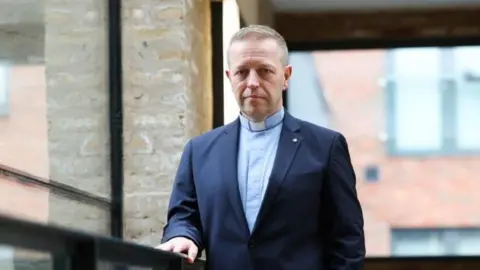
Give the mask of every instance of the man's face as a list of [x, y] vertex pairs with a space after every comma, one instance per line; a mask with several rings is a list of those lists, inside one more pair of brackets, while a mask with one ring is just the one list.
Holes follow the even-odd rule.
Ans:
[[227, 76], [229, 79], [236, 99], [242, 112], [247, 116], [257, 121], [261, 121], [281, 108], [282, 104], [282, 93], [288, 86], [288, 81], [292, 70], [290, 66], [284, 66], [282, 62], [283, 56], [282, 51], [275, 40], [271, 39], [258, 40], [254, 39], [247, 39], [242, 41], [237, 41], [232, 44], [229, 51], [229, 59], [230, 69], [226, 71]]

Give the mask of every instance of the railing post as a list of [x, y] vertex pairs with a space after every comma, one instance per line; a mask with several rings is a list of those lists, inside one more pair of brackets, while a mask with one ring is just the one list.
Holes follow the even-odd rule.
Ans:
[[121, 5], [122, 7], [122, 0], [108, 0], [108, 24], [109, 64], [109, 120], [110, 142], [110, 157], [111, 211], [110, 215], [111, 235], [116, 238], [123, 239], [123, 209], [124, 205], [123, 198], [124, 173], [123, 164], [123, 107], [122, 94], [123, 90], [122, 79], [122, 12]]
[[71, 255], [71, 261], [70, 270], [97, 270], [98, 259], [98, 249], [95, 241], [86, 241], [82, 242], [78, 242], [74, 244], [73, 251]]

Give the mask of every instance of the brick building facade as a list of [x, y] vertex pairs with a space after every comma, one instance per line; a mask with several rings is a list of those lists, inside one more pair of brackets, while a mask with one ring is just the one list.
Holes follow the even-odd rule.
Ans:
[[[388, 127], [390, 106], [387, 95], [388, 89], [385, 78], [387, 78], [387, 50], [345, 50], [343, 51], [293, 52], [292, 57], [294, 69], [288, 102], [294, 115], [328, 126], [343, 133], [348, 141], [353, 163], [357, 176], [357, 187], [364, 212], [368, 256], [386, 256], [395, 255], [394, 247], [396, 230], [417, 233], [420, 237], [429, 232], [441, 230], [466, 232], [471, 241], [479, 241], [478, 234], [480, 226], [480, 199], [475, 193], [480, 187], [478, 169], [480, 165], [480, 152], [469, 153], [437, 153], [421, 155], [401, 155], [393, 153], [389, 149], [389, 141], [400, 134], [390, 134]], [[320, 99], [318, 94], [305, 91], [303, 86], [322, 93]], [[316, 74], [309, 74], [304, 68], [316, 70]], [[480, 113], [470, 116], [478, 122]], [[408, 102], [396, 106], [405, 106], [410, 110]], [[426, 102], [422, 98], [410, 102]], [[473, 254], [479, 249], [470, 249]], [[473, 89], [480, 90], [478, 85]], [[324, 106], [323, 110], [315, 109]], [[463, 240], [453, 240], [458, 243]], [[313, 81], [317, 83], [305, 83]]]

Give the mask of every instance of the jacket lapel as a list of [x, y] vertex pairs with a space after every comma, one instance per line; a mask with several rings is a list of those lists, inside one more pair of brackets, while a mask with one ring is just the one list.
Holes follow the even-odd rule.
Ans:
[[227, 191], [227, 196], [232, 207], [234, 213], [243, 231], [248, 235], [249, 231], [242, 204], [239, 190], [237, 168], [239, 138], [239, 128], [240, 124], [238, 118], [237, 120], [225, 126], [219, 146], [219, 150], [221, 153], [221, 158], [218, 163], [221, 168], [221, 180], [225, 186], [225, 190]]
[[299, 133], [300, 127], [298, 121], [285, 111], [284, 120], [274, 164], [265, 195], [252, 233], [253, 234], [266, 215], [274, 200], [286, 176], [288, 171], [302, 140], [302, 138]]

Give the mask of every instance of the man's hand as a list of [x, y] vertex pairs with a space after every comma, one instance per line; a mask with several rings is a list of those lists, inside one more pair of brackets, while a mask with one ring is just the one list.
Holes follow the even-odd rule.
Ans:
[[171, 251], [176, 253], [187, 254], [189, 263], [193, 263], [198, 253], [198, 248], [194, 243], [194, 242], [187, 238], [183, 237], [175, 237], [164, 243], [156, 247], [158, 249], [165, 251]]

